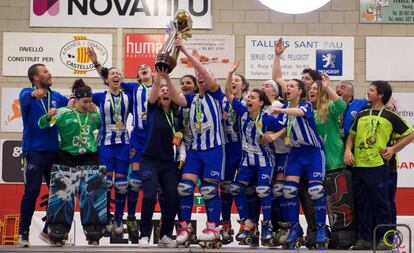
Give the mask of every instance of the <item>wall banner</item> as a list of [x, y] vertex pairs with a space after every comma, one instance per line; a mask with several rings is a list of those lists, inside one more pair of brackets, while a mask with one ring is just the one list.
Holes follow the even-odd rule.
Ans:
[[27, 76], [27, 71], [30, 66], [36, 63], [40, 63], [45, 64], [53, 76], [62, 77], [99, 77], [92, 62], [90, 60], [88, 52], [88, 47], [93, 48], [97, 55], [100, 62], [105, 65], [112, 66], [112, 34], [80, 34], [58, 33], [23, 33], [5, 32], [3, 35], [3, 63], [2, 74], [5, 76]]
[[[284, 79], [300, 78], [301, 73], [303, 69], [308, 68], [316, 69], [322, 72], [329, 74], [332, 80], [354, 80], [354, 37], [312, 37], [288, 36], [283, 38], [284, 42], [287, 47], [284, 53], [281, 57], [281, 66], [282, 74]], [[245, 41], [245, 74], [247, 79], [259, 79], [264, 80], [272, 78], [272, 66], [274, 54], [274, 48], [280, 36], [246, 36]]]

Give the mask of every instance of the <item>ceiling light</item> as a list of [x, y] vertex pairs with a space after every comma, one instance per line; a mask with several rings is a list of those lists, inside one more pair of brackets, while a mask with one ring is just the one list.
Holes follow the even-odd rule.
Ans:
[[290, 14], [297, 14], [310, 12], [319, 8], [331, 1], [329, 0], [259, 0], [261, 3], [270, 8], [278, 12]]

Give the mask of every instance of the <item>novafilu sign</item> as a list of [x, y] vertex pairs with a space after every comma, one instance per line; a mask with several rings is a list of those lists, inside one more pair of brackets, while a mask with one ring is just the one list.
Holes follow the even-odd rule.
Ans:
[[212, 23], [211, 0], [51, 0], [31, 0], [30, 22], [30, 26], [35, 27], [104, 27], [147, 28], [165, 28], [168, 22], [172, 20], [177, 10], [185, 10], [189, 12], [193, 19], [193, 28], [208, 29], [212, 29]]

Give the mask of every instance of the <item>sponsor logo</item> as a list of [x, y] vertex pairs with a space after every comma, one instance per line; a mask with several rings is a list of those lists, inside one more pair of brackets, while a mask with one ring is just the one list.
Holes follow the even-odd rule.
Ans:
[[343, 51], [341, 50], [316, 50], [316, 66], [319, 71], [326, 73], [331, 76], [342, 76], [343, 74], [343, 55], [342, 57]]
[[86, 36], [74, 36], [74, 39], [63, 46], [60, 52], [60, 58], [63, 64], [67, 67], [73, 70], [73, 73], [76, 74], [83, 75], [90, 71], [95, 71], [94, 64], [90, 60], [88, 50], [89, 47], [93, 48], [97, 55], [97, 57], [100, 61], [103, 66], [108, 59], [108, 51], [103, 45], [96, 41], [88, 39]]
[[59, 12], [60, 8], [60, 0], [34, 0], [32, 1], [33, 13], [37, 16], [41, 16], [47, 13], [52, 16], [56, 16]]

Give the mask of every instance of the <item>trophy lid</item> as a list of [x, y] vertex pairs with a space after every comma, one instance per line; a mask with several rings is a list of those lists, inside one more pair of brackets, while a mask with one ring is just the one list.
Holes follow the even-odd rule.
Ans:
[[187, 11], [183, 10], [178, 10], [175, 15], [175, 19], [174, 21], [176, 22], [178, 30], [180, 31], [187, 30], [191, 30], [192, 28], [192, 19], [190, 15]]

